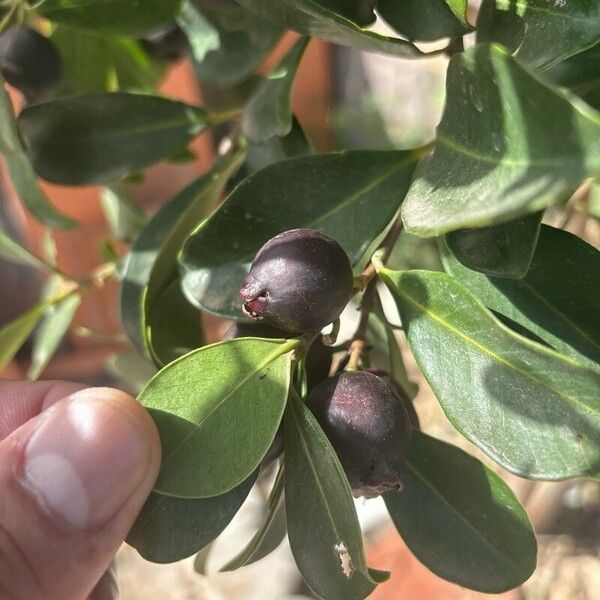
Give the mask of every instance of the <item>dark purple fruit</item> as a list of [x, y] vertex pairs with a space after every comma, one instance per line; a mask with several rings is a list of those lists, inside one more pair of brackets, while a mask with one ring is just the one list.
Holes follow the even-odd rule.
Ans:
[[189, 52], [189, 44], [186, 35], [177, 25], [169, 28], [154, 32], [140, 41], [146, 51], [152, 58], [172, 63], [180, 60], [186, 56]]
[[420, 429], [420, 420], [411, 399], [402, 386], [385, 371], [381, 369], [367, 369], [365, 370], [376, 375], [384, 379], [395, 391], [404, 404], [410, 420], [412, 428]]
[[411, 438], [411, 423], [404, 404], [394, 389], [385, 379], [364, 371], [344, 372], [321, 383], [310, 394], [307, 403], [332, 444], [346, 473], [354, 496], [372, 498], [390, 490], [400, 490], [403, 484], [402, 474]]
[[337, 319], [350, 299], [353, 287], [353, 276], [349, 259], [340, 245], [331, 237], [312, 229], [295, 229], [281, 233], [270, 240], [260, 249], [255, 257], [248, 275], [242, 284], [240, 294], [244, 302], [243, 309], [247, 315], [293, 334], [319, 330]]
[[[307, 385], [310, 390], [328, 377], [331, 370], [334, 349], [323, 344], [321, 336], [317, 336], [307, 352], [305, 365], [307, 376]], [[228, 340], [243, 337], [260, 337], [272, 339], [286, 339], [290, 334], [263, 322], [248, 323], [236, 322], [226, 331], [222, 338], [224, 340]]]
[[63, 64], [60, 54], [51, 41], [31, 28], [23, 26], [13, 26], [0, 36], [0, 71], [8, 83], [23, 93], [26, 99], [30, 102], [48, 99], [52, 95], [52, 91], [61, 83], [63, 75]]

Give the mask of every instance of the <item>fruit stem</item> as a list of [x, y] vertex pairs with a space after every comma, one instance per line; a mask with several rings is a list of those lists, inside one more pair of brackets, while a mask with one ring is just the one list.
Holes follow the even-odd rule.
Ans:
[[352, 371], [357, 370], [366, 346], [366, 336], [370, 314], [374, 307], [374, 302], [377, 280], [377, 272], [387, 261], [403, 229], [402, 219], [398, 216], [383, 240], [381, 246], [374, 254], [369, 264], [362, 273], [363, 294], [359, 308], [361, 315], [358, 327], [348, 350], [349, 359], [345, 370]]

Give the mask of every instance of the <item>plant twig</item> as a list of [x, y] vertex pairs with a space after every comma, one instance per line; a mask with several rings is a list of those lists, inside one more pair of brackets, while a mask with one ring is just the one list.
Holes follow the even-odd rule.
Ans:
[[[387, 261], [403, 229], [403, 225], [399, 216], [386, 235], [378, 251], [377, 251], [383, 262]], [[370, 262], [361, 275], [363, 284], [363, 289], [366, 289], [371, 280], [375, 278], [376, 274], [375, 266]]]
[[[377, 282], [375, 265], [371, 261], [362, 274], [363, 290], [364, 290], [359, 309], [361, 313], [360, 320], [356, 331], [348, 350], [349, 359], [345, 370], [357, 370], [366, 345], [366, 336], [370, 315], [374, 307], [376, 287]], [[387, 261], [403, 229], [403, 225], [399, 216], [386, 235], [380, 247], [377, 251], [378, 258], [383, 262]]]

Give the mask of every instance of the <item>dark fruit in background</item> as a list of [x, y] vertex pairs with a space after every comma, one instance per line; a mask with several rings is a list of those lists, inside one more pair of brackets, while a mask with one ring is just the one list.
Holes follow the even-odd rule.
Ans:
[[176, 62], [183, 58], [188, 54], [190, 49], [186, 34], [177, 26], [160, 30], [149, 35], [140, 41], [145, 50], [152, 58], [169, 62]]
[[410, 420], [412, 427], [416, 429], [420, 429], [420, 421], [412, 400], [401, 385], [394, 379], [393, 379], [389, 373], [381, 369], [376, 369], [366, 369], [366, 371], [376, 375], [384, 379], [395, 391], [404, 404]]
[[310, 394], [307, 403], [333, 446], [346, 473], [354, 496], [371, 498], [390, 490], [402, 489], [402, 474], [411, 438], [411, 423], [403, 402], [391, 385], [383, 378], [365, 371], [342, 373], [326, 380], [314, 388]]
[[243, 309], [247, 315], [293, 334], [319, 330], [337, 319], [350, 299], [353, 287], [353, 275], [349, 260], [343, 248], [332, 238], [314, 229], [294, 229], [282, 233], [269, 240], [256, 254], [249, 273], [242, 284], [240, 294], [244, 302]]
[[51, 41], [33, 29], [23, 26], [14, 26], [0, 36], [0, 71], [7, 82], [23, 93], [28, 102], [39, 101], [49, 99], [52, 95], [52, 91], [61, 83], [63, 75], [63, 64], [60, 54]]

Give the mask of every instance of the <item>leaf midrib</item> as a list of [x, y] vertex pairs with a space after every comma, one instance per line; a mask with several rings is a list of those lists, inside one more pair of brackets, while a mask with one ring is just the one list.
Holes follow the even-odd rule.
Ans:
[[267, 366], [294, 348], [290, 346], [285, 352], [283, 349], [290, 344], [286, 343], [281, 345], [269, 355], [242, 379], [225, 395], [216, 403], [210, 411], [205, 414], [201, 420], [194, 424], [194, 428], [167, 454], [163, 457], [172, 459], [174, 455], [180, 451], [182, 447], [188, 442], [190, 438], [194, 436], [203, 424], [227, 401], [255, 375]]
[[[541, 380], [516, 366], [506, 359], [462, 332], [451, 325], [441, 317], [420, 303], [405, 292], [403, 293], [388, 275], [386, 275], [393, 287], [395, 292], [413, 305], [448, 330], [478, 349], [483, 353], [496, 360], [500, 363], [520, 374], [543, 387], [569, 403], [579, 406], [592, 415], [595, 414], [594, 410], [586, 404], [557, 390], [543, 380]], [[503, 331], [504, 334], [510, 336], [515, 335], [508, 331]], [[574, 362], [572, 367], [576, 368], [580, 366]], [[557, 354], [556, 358], [561, 356]]]
[[407, 461], [407, 467], [442, 503], [454, 514], [480, 539], [492, 550], [492, 552], [501, 558], [503, 562], [508, 563], [511, 569], [519, 569], [519, 564], [513, 561], [512, 558], [506, 556], [470, 521], [466, 517], [455, 505], [448, 501], [444, 495], [417, 469], [412, 461]]

